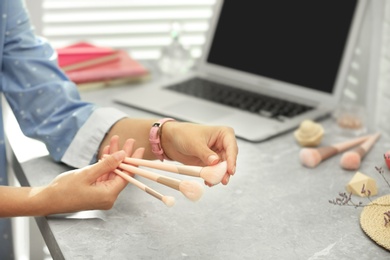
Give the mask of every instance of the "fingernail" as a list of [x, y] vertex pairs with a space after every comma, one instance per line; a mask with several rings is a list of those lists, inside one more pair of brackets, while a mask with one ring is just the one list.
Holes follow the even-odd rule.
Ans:
[[230, 175], [228, 173], [226, 179], [225, 177], [226, 184], [224, 185], [227, 185], [228, 184], [230, 179]]
[[219, 161], [219, 157], [218, 156], [213, 154], [214, 155], [210, 155], [208, 158], [208, 163], [211, 164], [216, 163], [214, 162]]
[[232, 175], [234, 175], [236, 171], [236, 166], [234, 166], [232, 170]]

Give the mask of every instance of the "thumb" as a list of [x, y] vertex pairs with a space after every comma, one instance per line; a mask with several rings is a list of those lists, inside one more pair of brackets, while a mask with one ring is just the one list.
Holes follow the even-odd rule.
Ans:
[[115, 170], [124, 159], [126, 157], [126, 153], [122, 150], [112, 154], [104, 156], [102, 160], [91, 166], [89, 173], [89, 177], [94, 181], [103, 175], [111, 172]]
[[206, 146], [204, 145], [198, 146], [199, 148], [197, 152], [198, 152], [199, 159], [206, 165], [211, 166], [217, 164], [220, 160], [219, 156], [213, 151]]

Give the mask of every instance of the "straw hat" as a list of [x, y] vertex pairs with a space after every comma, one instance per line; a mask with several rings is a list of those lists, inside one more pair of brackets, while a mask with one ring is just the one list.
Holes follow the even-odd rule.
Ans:
[[[366, 234], [379, 245], [390, 251], [390, 224], [385, 225], [384, 217], [385, 217], [384, 213], [390, 210], [390, 195], [386, 195], [375, 200], [368, 205], [364, 207], [360, 217], [360, 223], [361, 227]], [[383, 204], [381, 205], [375, 205], [377, 204]]]

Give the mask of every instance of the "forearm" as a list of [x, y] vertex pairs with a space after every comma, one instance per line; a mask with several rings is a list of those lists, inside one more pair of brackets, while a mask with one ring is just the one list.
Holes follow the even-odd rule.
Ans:
[[158, 120], [156, 119], [141, 119], [129, 118], [125, 118], [120, 120], [115, 124], [112, 127], [103, 140], [100, 146], [99, 151], [99, 158], [101, 158], [103, 148], [108, 145], [112, 136], [117, 135], [119, 136], [119, 144], [121, 148], [125, 141], [130, 138], [136, 140], [134, 150], [141, 147], [145, 148], [144, 158], [152, 160], [156, 158], [152, 152], [150, 147], [149, 140], [149, 134], [152, 124]]
[[51, 210], [48, 208], [51, 204], [46, 202], [46, 196], [44, 187], [37, 187], [33, 188], [29, 187], [16, 187], [0, 186], [0, 217], [28, 216], [40, 216], [45, 215]]
[[[186, 122], [170, 121], [163, 124], [160, 129], [160, 144], [164, 152], [165, 156], [175, 161], [188, 165], [197, 165], [201, 166], [208, 165], [214, 165], [221, 161], [227, 161], [227, 171], [222, 182], [225, 186], [228, 183], [230, 175], [234, 174], [236, 167], [236, 162], [238, 149], [233, 128], [221, 126], [210, 126]], [[126, 118], [116, 122], [107, 133], [99, 148], [99, 158], [101, 158], [104, 149], [110, 142], [111, 137], [116, 135], [120, 138], [119, 143], [120, 147], [124, 144], [125, 140], [131, 138], [135, 140], [135, 149], [142, 147], [145, 148], [144, 159], [153, 160], [158, 158], [152, 153], [149, 138], [150, 131], [152, 126], [159, 119], [134, 119]]]

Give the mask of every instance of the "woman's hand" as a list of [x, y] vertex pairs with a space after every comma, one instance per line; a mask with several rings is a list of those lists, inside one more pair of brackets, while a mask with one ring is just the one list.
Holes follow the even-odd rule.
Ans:
[[238, 148], [234, 131], [232, 128], [220, 126], [211, 126], [177, 122], [166, 122], [163, 126], [161, 139], [163, 150], [168, 157], [176, 161], [189, 165], [211, 166], [216, 164], [221, 161], [227, 161], [227, 172], [222, 180], [222, 184], [226, 185], [229, 181], [230, 176], [235, 173]]
[[[125, 151], [126, 156], [129, 157], [138, 158], [142, 158], [144, 153], [145, 148], [141, 147], [136, 149], [132, 155], [133, 148], [134, 150], [135, 140], [133, 139], [127, 139], [124, 143], [122, 150]], [[104, 155], [112, 154], [119, 151], [120, 141], [120, 140], [119, 136], [115, 135], [111, 137], [109, 145], [108, 145], [103, 148], [102, 157], [106, 156]], [[115, 175], [117, 174], [114, 173], [110, 173], [100, 177], [98, 180], [100, 181], [109, 179], [110, 178]], [[128, 174], [131, 175], [133, 174], [125, 172]]]
[[142, 158], [144, 149], [139, 147], [133, 154], [134, 139], [130, 139], [125, 142], [123, 149], [119, 151], [118, 136], [111, 137], [110, 145], [105, 148], [105, 153], [109, 155], [101, 159], [95, 164], [79, 169], [60, 174], [45, 189], [46, 193], [49, 194], [47, 206], [50, 205], [48, 214], [71, 212], [83, 210], [101, 209], [106, 210], [112, 208], [119, 194], [127, 186], [127, 181], [113, 172], [119, 165], [123, 161], [126, 156], [131, 156], [137, 158]]
[[[233, 128], [222, 126], [213, 126], [182, 122], [170, 121], [163, 124], [161, 131], [161, 145], [166, 155], [171, 159], [187, 165], [212, 166], [221, 161], [227, 161], [227, 171], [221, 183], [225, 185], [229, 182], [229, 177], [235, 173], [238, 148]], [[124, 118], [113, 125], [101, 144], [99, 151], [99, 157], [105, 152], [106, 146], [111, 143], [111, 138], [116, 135], [120, 137], [119, 144], [124, 144], [127, 139], [132, 138], [137, 140], [137, 146], [146, 148], [144, 155], [145, 159], [153, 160], [157, 159], [151, 150], [149, 139], [150, 130], [153, 124], [158, 119], [146, 119]]]

